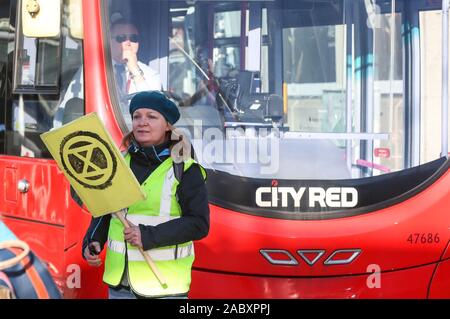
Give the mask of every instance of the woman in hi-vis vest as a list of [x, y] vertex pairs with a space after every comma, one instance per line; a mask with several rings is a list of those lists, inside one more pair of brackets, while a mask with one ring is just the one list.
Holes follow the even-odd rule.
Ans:
[[[125, 229], [120, 220], [113, 215], [106, 215], [92, 220], [84, 239], [83, 256], [91, 266], [101, 266], [101, 260], [98, 255], [105, 245], [107, 250], [103, 280], [109, 287], [109, 299], [148, 298], [187, 298], [191, 280], [191, 269], [194, 258], [193, 240], [204, 238], [209, 232], [209, 209], [205, 184], [206, 174], [204, 169], [190, 157], [185, 156], [192, 150], [186, 141], [173, 131], [173, 124], [181, 117], [177, 106], [159, 91], [139, 92], [132, 98], [129, 108], [132, 119], [132, 131], [124, 137], [123, 144], [127, 150], [125, 159], [147, 196], [145, 200], [136, 203], [129, 207], [126, 217], [131, 227]], [[167, 285], [163, 286], [147, 264], [139, 249], [143, 249], [151, 258], [157, 269], [166, 281]], [[179, 149], [183, 149], [183, 159], [180, 164], [176, 164], [173, 157], [180, 155]]]

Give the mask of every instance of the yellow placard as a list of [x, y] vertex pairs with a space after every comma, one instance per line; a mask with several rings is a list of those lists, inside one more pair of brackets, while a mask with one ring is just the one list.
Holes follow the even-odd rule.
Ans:
[[95, 217], [118, 211], [131, 205], [138, 201], [145, 199], [145, 195], [142, 191], [139, 184], [104, 126], [96, 113], [90, 113], [57, 129], [41, 134], [41, 138], [56, 161], [59, 167], [91, 213]]

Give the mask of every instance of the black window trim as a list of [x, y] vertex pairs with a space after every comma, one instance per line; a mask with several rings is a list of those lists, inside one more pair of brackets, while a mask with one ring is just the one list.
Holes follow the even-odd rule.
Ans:
[[115, 81], [115, 75], [113, 69], [112, 57], [110, 47], [111, 47], [110, 42], [111, 37], [110, 30], [110, 21], [108, 11], [108, 1], [101, 1], [100, 4], [101, 25], [102, 29], [105, 66], [106, 72], [108, 91], [110, 92], [110, 96], [113, 112], [118, 124], [124, 135], [130, 131], [126, 123], [120, 107], [120, 102], [119, 93]]
[[43, 86], [37, 85], [23, 85], [18, 83], [17, 80], [19, 72], [18, 67], [18, 58], [20, 46], [22, 45], [24, 35], [22, 33], [22, 19], [21, 14], [23, 2], [25, 0], [17, 0], [16, 20], [15, 39], [14, 57], [13, 66], [13, 81], [12, 94], [40, 94], [55, 95], [60, 93], [61, 72], [62, 54], [62, 36], [61, 31], [58, 38], [53, 39], [59, 41], [58, 49], [59, 55], [57, 66], [58, 70], [57, 71], [58, 76], [56, 85], [47, 85]]
[[[405, 201], [413, 197], [426, 189], [432, 185], [447, 172], [450, 166], [450, 159], [442, 157], [434, 161], [422, 164], [416, 167], [430, 165], [439, 161], [443, 161], [439, 168], [427, 178], [412, 188], [401, 194], [377, 203], [351, 209], [328, 211], [300, 212], [290, 212], [286, 210], [268, 210], [263, 208], [237, 204], [230, 201], [224, 200], [210, 192], [210, 188], [208, 186], [209, 200], [210, 204], [239, 213], [269, 218], [289, 220], [326, 220], [343, 218], [356, 216], [374, 212], [383, 209], [390, 207]], [[229, 176], [233, 176], [228, 173], [206, 169], [209, 176], [207, 184], [213, 182], [213, 176], [217, 175], [224, 180]], [[224, 191], [236, 192], [235, 189], [226, 190], [222, 188], [223, 193]], [[388, 174], [380, 176], [387, 176]], [[338, 180], [333, 182], [340, 182]]]

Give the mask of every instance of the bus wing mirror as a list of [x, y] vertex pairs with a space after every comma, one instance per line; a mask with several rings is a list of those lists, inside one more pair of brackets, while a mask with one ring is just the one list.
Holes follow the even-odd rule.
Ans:
[[21, 0], [21, 8], [22, 28], [24, 36], [34, 38], [43, 38], [56, 37], [60, 35], [61, 13], [61, 0]]
[[69, 30], [70, 36], [76, 39], [81, 40], [83, 39], [83, 29], [82, 6], [82, 0], [69, 0]]

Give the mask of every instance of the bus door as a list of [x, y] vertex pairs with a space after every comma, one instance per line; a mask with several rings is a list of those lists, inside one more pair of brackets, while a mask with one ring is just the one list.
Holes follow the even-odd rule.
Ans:
[[[441, 110], [442, 48], [442, 14], [440, 1], [282, 1], [278, 7], [278, 19], [268, 19], [274, 24], [280, 20], [283, 59], [275, 58], [282, 67], [282, 81], [286, 98], [285, 121], [290, 131], [311, 133], [295, 136], [301, 139], [315, 138], [316, 142], [310, 150], [328, 158], [333, 153], [345, 159], [347, 168], [340, 170], [342, 162], [330, 170], [344, 173], [338, 178], [355, 178], [379, 175], [412, 167], [446, 156], [446, 151], [442, 152], [441, 142], [447, 145], [448, 133], [440, 120]], [[320, 171], [331, 177], [326, 169]], [[322, 144], [332, 142], [335, 147]], [[270, 79], [277, 79], [277, 72]], [[320, 174], [311, 177], [320, 179]], [[271, 60], [269, 51], [269, 66]]]
[[[25, 7], [26, 1], [1, 1], [0, 8], [0, 135], [0, 182], [0, 216], [17, 236], [28, 243], [36, 254], [50, 265], [49, 269], [57, 279], [61, 289], [64, 285], [63, 280], [66, 274], [64, 252], [70, 251], [80, 239], [78, 233], [64, 230], [83, 225], [76, 213], [79, 209], [77, 205], [71, 198], [69, 184], [57, 167], [40, 138], [40, 134], [61, 126], [84, 114], [84, 99], [82, 61], [82, 39], [75, 31], [73, 11], [81, 12], [75, 1], [50, 1], [41, 7], [41, 14], [49, 14], [44, 22], [35, 26], [28, 25], [25, 21], [35, 13], [27, 11]], [[56, 11], [49, 13], [47, 4]], [[48, 30], [49, 25], [57, 26], [52, 30]]]
[[418, 93], [420, 99], [416, 110], [415, 125], [420, 125], [420, 132], [415, 138], [420, 147], [415, 150], [415, 158], [421, 163], [426, 163], [440, 156], [446, 156], [448, 152], [448, 117], [448, 113], [443, 106], [448, 106], [448, 66], [446, 71], [443, 62], [449, 60], [448, 53], [448, 40], [444, 37], [443, 32], [448, 32], [448, 18], [446, 25], [443, 16], [441, 1], [425, 1], [417, 4], [414, 8], [413, 14], [415, 23], [411, 28], [411, 32], [416, 42], [415, 46], [417, 54], [420, 58], [418, 63], [420, 67], [417, 71], [417, 86], [421, 88]]
[[8, 53], [8, 49], [10, 33], [9, 14], [10, 16], [10, 6], [8, 2], [2, 2], [0, 5], [0, 154], [4, 154], [5, 144], [5, 116], [4, 112], [6, 96], [7, 77]]

